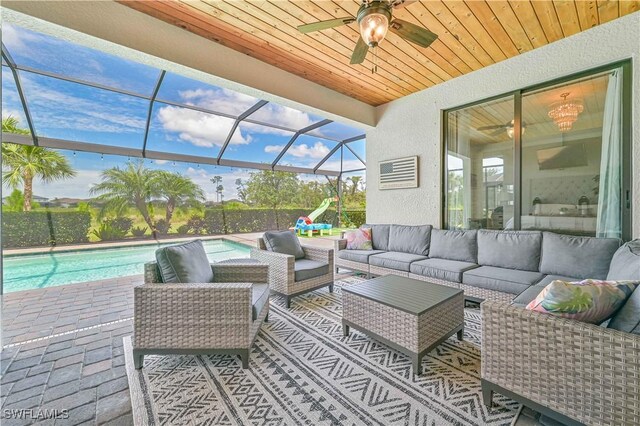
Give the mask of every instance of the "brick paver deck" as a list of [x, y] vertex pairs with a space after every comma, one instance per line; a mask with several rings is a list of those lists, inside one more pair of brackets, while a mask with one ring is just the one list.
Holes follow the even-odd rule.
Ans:
[[[89, 424], [132, 425], [131, 406], [123, 350], [123, 337], [132, 334], [133, 299], [133, 287], [143, 282], [142, 275], [107, 280], [10, 293], [2, 296], [2, 350], [0, 354], [0, 400], [2, 425], [23, 425], [35, 423], [31, 418], [15, 418], [18, 413], [36, 416], [42, 410], [68, 410], [68, 418], [44, 421], [43, 424], [62, 424], [66, 425]], [[333, 245], [332, 238], [317, 238], [302, 241], [303, 243], [326, 247]], [[224, 237], [247, 243], [253, 243], [259, 234], [247, 234]]]

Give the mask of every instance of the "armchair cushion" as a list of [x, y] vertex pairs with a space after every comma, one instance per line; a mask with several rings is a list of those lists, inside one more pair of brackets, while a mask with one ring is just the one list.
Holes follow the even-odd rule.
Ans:
[[345, 260], [358, 262], [362, 263], [367, 264], [369, 259], [369, 256], [377, 254], [381, 254], [385, 252], [382, 250], [341, 250], [337, 252], [338, 257]]
[[369, 264], [372, 265], [392, 269], [409, 272], [411, 263], [427, 259], [427, 257], [419, 255], [399, 252], [388, 252], [380, 254], [369, 256]]
[[297, 259], [301, 259], [305, 257], [305, 255], [301, 245], [296, 235], [292, 231], [287, 230], [283, 231], [268, 231], [264, 233], [263, 237], [267, 250], [270, 251], [293, 256]]
[[299, 259], [295, 261], [294, 268], [294, 276], [296, 282], [302, 281], [318, 277], [325, 275], [329, 273], [329, 264], [307, 259]]
[[262, 283], [258, 284], [254, 283], [252, 286], [252, 320], [255, 321], [264, 307], [267, 303], [269, 299], [270, 291], [268, 283]]
[[190, 242], [164, 247], [155, 251], [156, 258], [162, 279], [163, 283], [209, 283], [213, 281], [213, 272], [208, 258], [201, 240], [195, 240]]

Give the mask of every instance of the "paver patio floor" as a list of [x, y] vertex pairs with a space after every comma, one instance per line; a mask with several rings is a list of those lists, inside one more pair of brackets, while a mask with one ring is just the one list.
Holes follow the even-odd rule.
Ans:
[[[132, 425], [131, 406], [123, 350], [123, 337], [132, 334], [133, 301], [133, 287], [144, 282], [141, 275], [136, 276], [10, 293], [2, 296], [2, 350], [0, 354], [0, 402], [3, 425], [33, 424], [35, 420], [28, 418], [10, 418], [19, 410], [35, 410], [21, 413], [37, 415], [37, 410], [68, 410], [68, 419], [46, 420], [43, 424], [95, 424]], [[336, 236], [304, 240], [303, 244], [331, 247]], [[253, 244], [260, 233], [224, 236], [235, 241]]]

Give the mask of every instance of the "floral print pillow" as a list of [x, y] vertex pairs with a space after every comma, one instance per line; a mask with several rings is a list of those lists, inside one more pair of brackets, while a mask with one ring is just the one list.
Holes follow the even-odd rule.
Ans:
[[347, 241], [346, 250], [372, 250], [372, 243], [371, 228], [360, 228], [354, 231], [346, 233], [345, 237]]
[[640, 281], [610, 281], [588, 279], [578, 282], [569, 282], [558, 280], [553, 281], [543, 289], [537, 297], [527, 305], [526, 309], [538, 312], [545, 313], [594, 324], [599, 324], [613, 316], [640, 283]]

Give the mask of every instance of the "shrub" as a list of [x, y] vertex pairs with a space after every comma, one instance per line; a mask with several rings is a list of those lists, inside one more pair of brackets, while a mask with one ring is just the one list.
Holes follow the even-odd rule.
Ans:
[[182, 235], [187, 234], [189, 233], [190, 229], [190, 228], [187, 224], [183, 224], [178, 227], [176, 231], [177, 231], [177, 233]]
[[91, 226], [91, 216], [88, 212], [66, 211], [62, 212], [40, 211], [33, 211], [29, 212], [2, 212], [2, 247], [7, 248], [29, 247], [53, 245], [68, 244], [88, 242], [88, 233]]
[[111, 241], [121, 239], [127, 234], [116, 227], [106, 220], [105, 222], [101, 223], [100, 226], [92, 231], [92, 234], [102, 241]]
[[167, 235], [170, 228], [171, 227], [169, 222], [168, 222], [164, 219], [159, 219], [155, 224], [156, 230], [159, 235]]
[[123, 234], [123, 236], [127, 234], [131, 228], [133, 224], [133, 220], [127, 217], [117, 217], [115, 218], [109, 218], [104, 220], [104, 224], [105, 223], [109, 224], [111, 228]]
[[[190, 217], [185, 226], [186, 226], [188, 230], [192, 231], [194, 234], [199, 235], [203, 234], [206, 230], [206, 223], [204, 217], [196, 215]], [[178, 230], [179, 234], [181, 232]]]
[[131, 230], [132, 235], [135, 237], [143, 237], [147, 231], [149, 229], [146, 227], [133, 227]]

